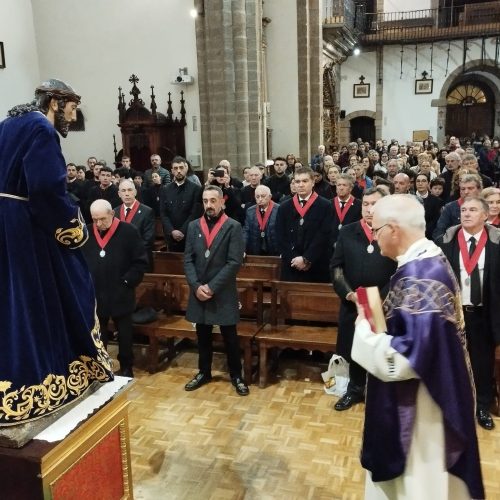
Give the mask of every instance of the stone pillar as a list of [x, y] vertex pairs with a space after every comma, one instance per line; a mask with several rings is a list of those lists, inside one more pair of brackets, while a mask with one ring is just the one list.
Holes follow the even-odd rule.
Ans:
[[195, 5], [203, 14], [197, 18], [196, 29], [201, 121], [202, 154], [204, 171], [213, 166], [223, 159], [229, 160], [235, 171], [240, 167], [250, 165], [262, 159], [264, 155], [261, 142], [261, 125], [260, 114], [262, 99], [260, 89], [260, 60], [262, 28], [261, 0], [195, 0]]
[[319, 0], [297, 0], [297, 32], [298, 54], [298, 76], [299, 122], [299, 150], [302, 161], [307, 164], [312, 153], [316, 151], [317, 147], [322, 141], [323, 134], [322, 129], [322, 69], [321, 65], [322, 43], [322, 26]]
[[383, 78], [384, 62], [383, 57], [384, 51], [383, 46], [378, 46], [376, 53], [377, 74], [376, 87], [376, 106], [375, 129], [375, 140], [383, 139], [383, 133], [382, 135], [383, 127]]

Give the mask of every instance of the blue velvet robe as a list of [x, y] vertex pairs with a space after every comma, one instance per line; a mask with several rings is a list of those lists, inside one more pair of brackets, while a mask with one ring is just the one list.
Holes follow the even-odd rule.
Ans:
[[[78, 248], [86, 241], [87, 233], [77, 207], [66, 194], [66, 169], [56, 130], [41, 112], [30, 112], [21, 116], [7, 119], [0, 123], [0, 413], [0, 425], [10, 425], [25, 422], [47, 415], [83, 395], [93, 381], [105, 382], [113, 378], [110, 361], [102, 343], [95, 313], [95, 297], [89, 270]], [[5, 195], [13, 195], [24, 199], [11, 198]]]
[[472, 498], [484, 498], [476, 431], [472, 378], [468, 357], [465, 353], [465, 341], [459, 287], [445, 256], [441, 254], [433, 257], [413, 260], [399, 267], [391, 279], [389, 293], [384, 303], [388, 334], [394, 336], [390, 345], [407, 359], [419, 378], [388, 383], [368, 374], [365, 424], [361, 460], [363, 467], [371, 471], [374, 482], [391, 480], [403, 474], [411, 442], [418, 386], [422, 382], [443, 414], [446, 467], [449, 473], [461, 478], [467, 486]]

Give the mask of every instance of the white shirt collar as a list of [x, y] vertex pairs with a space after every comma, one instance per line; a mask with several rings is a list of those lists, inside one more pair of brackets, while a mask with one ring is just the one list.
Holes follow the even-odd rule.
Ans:
[[432, 257], [439, 255], [441, 253], [441, 249], [433, 242], [424, 237], [416, 241], [407, 249], [405, 253], [401, 255], [396, 257], [398, 263], [398, 267], [404, 265], [409, 262], [414, 260]]

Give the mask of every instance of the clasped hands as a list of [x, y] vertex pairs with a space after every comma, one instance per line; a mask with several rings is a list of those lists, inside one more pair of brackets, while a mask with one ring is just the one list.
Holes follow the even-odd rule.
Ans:
[[299, 257], [295, 257], [292, 259], [290, 264], [292, 268], [295, 268], [300, 271], [305, 271], [309, 270], [311, 266], [311, 262], [307, 261], [308, 260], [301, 256], [297, 256]]
[[213, 296], [213, 291], [209, 288], [210, 287], [206, 284], [199, 286], [195, 293], [197, 299], [201, 301], [206, 301], [212, 298]]

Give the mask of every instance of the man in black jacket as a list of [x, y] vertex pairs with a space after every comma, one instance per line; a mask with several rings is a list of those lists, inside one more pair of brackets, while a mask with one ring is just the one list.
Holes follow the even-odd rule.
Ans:
[[372, 232], [372, 218], [373, 208], [377, 201], [386, 195], [380, 187], [366, 189], [362, 202], [362, 220], [342, 226], [330, 265], [331, 277], [334, 289], [341, 300], [339, 319], [337, 347], [337, 353], [349, 361], [349, 383], [346, 392], [334, 406], [337, 411], [347, 410], [355, 404], [364, 401], [364, 397], [366, 381], [366, 371], [358, 364], [351, 359], [351, 354], [357, 311], [357, 297], [355, 291], [360, 286], [377, 286], [383, 298], [387, 294], [390, 277], [396, 269], [396, 262], [381, 255], [380, 250]]
[[489, 208], [486, 202], [480, 198], [469, 197], [464, 200], [460, 208], [460, 225], [449, 228], [441, 239], [437, 241], [450, 263], [460, 286], [467, 344], [476, 391], [477, 408], [476, 415], [479, 425], [488, 430], [494, 429], [494, 423], [489, 411], [494, 399], [496, 391], [494, 377], [495, 346], [499, 350], [500, 340], [500, 317], [497, 308], [500, 303], [500, 230], [486, 223]]
[[133, 377], [133, 362], [132, 339], [133, 332], [132, 315], [135, 308], [135, 288], [141, 283], [147, 264], [147, 258], [143, 242], [136, 228], [131, 224], [125, 223], [114, 217], [113, 209], [108, 201], [100, 199], [93, 202], [90, 208], [93, 224], [88, 226], [89, 234], [89, 239], [82, 249], [93, 279], [96, 295], [97, 311], [104, 343], [107, 347], [107, 340], [108, 321], [111, 316], [118, 331], [120, 374], [124, 376]]
[[177, 155], [172, 161], [171, 171], [173, 176], [173, 182], [166, 185], [164, 189], [160, 192], [160, 215], [166, 242], [168, 246], [169, 251], [178, 252], [183, 252], [185, 248], [185, 238], [189, 222], [200, 216], [202, 212], [201, 203], [201, 187], [194, 183], [187, 180], [188, 167], [185, 159]]
[[274, 160], [274, 174], [265, 180], [264, 184], [268, 186], [272, 193], [272, 200], [279, 203], [282, 199], [290, 194], [290, 181], [286, 173], [287, 165], [285, 158], [281, 157], [276, 157]]

